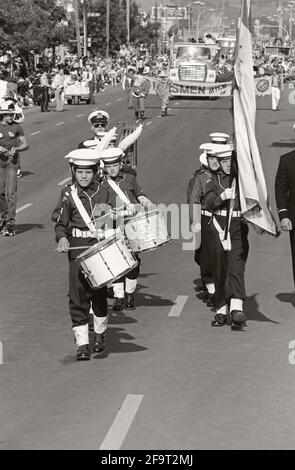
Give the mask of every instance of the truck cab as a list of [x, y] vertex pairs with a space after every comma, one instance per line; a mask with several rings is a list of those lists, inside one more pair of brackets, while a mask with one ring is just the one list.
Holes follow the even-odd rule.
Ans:
[[173, 64], [170, 70], [170, 77], [173, 82], [184, 83], [214, 83], [216, 80], [216, 70], [212, 63], [212, 61], [217, 51], [217, 46], [215, 45], [192, 43], [182, 44], [174, 44]]

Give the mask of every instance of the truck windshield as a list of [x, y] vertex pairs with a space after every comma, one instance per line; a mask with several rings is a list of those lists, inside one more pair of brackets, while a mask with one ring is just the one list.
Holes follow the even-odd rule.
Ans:
[[182, 46], [178, 47], [176, 55], [176, 59], [186, 59], [190, 60], [207, 59], [207, 60], [211, 59], [211, 53], [210, 48], [197, 46], [189, 45], [191, 46]]

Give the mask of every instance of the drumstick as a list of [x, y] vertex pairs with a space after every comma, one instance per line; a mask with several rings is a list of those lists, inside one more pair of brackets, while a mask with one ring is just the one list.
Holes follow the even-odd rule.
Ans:
[[[68, 250], [74, 250], [87, 249], [91, 247], [93, 245], [89, 245], [87, 246], [83, 246], [73, 247], [69, 247]], [[58, 251], [57, 247], [55, 250], [56, 251]]]

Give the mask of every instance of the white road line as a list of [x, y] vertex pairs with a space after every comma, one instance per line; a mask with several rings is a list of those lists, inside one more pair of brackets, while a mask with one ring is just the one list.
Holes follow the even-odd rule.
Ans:
[[115, 101], [121, 101], [122, 99], [123, 98], [119, 98]]
[[180, 102], [176, 102], [175, 105], [178, 105], [179, 103]]
[[75, 116], [78, 117], [76, 118], [84, 116], [84, 114], [80, 114]]
[[35, 131], [35, 132], [28, 134], [31, 136], [32, 136], [36, 135], [40, 133], [40, 131]]
[[64, 124], [64, 122], [58, 122], [60, 123], [56, 123], [56, 127], [57, 126]]
[[31, 203], [27, 203], [29, 204], [26, 204], [16, 209], [16, 213], [18, 213], [32, 206], [33, 204]]
[[110, 101], [109, 103], [106, 103], [106, 105], [111, 105]]
[[175, 305], [172, 307], [168, 315], [168, 316], [173, 317], [179, 317], [181, 314], [186, 302], [188, 298], [189, 297], [184, 295], [180, 295], [178, 296], [177, 296]]
[[121, 447], [134, 419], [138, 409], [144, 396], [142, 395], [128, 394], [123, 403], [112, 425], [100, 447], [99, 450], [119, 450]]
[[146, 126], [150, 125], [152, 122], [153, 121], [150, 121], [146, 123]]
[[71, 177], [69, 177], [65, 179], [58, 183], [58, 186], [62, 186], [70, 180], [71, 180]]

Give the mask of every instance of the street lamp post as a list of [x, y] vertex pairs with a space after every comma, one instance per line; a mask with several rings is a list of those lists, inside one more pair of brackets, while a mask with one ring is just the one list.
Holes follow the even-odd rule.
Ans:
[[83, 21], [83, 56], [86, 57], [87, 55], [88, 42], [87, 35], [87, 15], [86, 0], [81, 0], [82, 7]]
[[189, 29], [190, 37], [192, 36], [192, 5], [196, 5], [203, 6], [205, 2], [199, 1], [198, 0], [196, 1], [191, 2], [184, 6], [184, 8], [188, 8], [189, 25]]
[[212, 8], [209, 8], [211, 9], [206, 9], [201, 11], [198, 16], [197, 19], [196, 28], [196, 32], [197, 40], [198, 42], [199, 32], [199, 23], [201, 16], [205, 13], [209, 11], [213, 11], [216, 9]]

